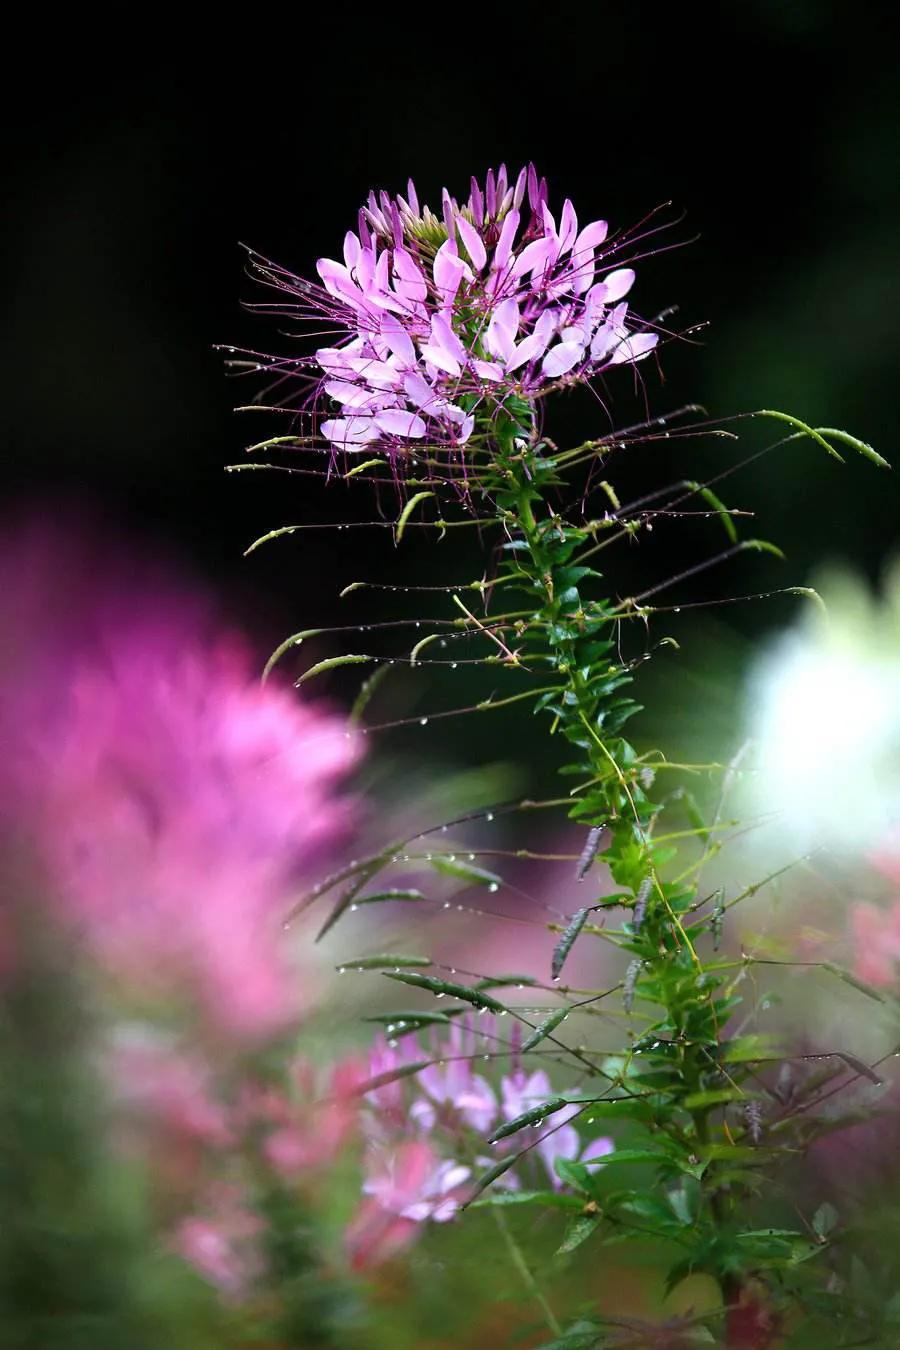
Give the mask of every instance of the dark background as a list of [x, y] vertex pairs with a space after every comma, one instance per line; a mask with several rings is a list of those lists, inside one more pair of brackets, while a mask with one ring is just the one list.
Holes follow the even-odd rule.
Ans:
[[[226, 379], [216, 341], [285, 350], [274, 321], [245, 314], [238, 302], [255, 298], [238, 240], [309, 276], [319, 254], [335, 254], [370, 186], [401, 190], [411, 174], [423, 199], [437, 200], [443, 183], [461, 197], [472, 172], [533, 159], [549, 179], [552, 203], [570, 194], [581, 216], [626, 225], [670, 198], [687, 216], [671, 237], [698, 241], [642, 263], [635, 303], [646, 314], [677, 302], [680, 326], [709, 321], [697, 345], [674, 343], [662, 355], [665, 382], [645, 363], [651, 402], [657, 412], [697, 399], [716, 416], [761, 407], [783, 408], [817, 424], [847, 427], [896, 462], [898, 322], [897, 54], [893, 5], [753, 0], [738, 5], [557, 5], [528, 9], [325, 9], [317, 31], [266, 10], [210, 19], [200, 40], [175, 21], [133, 15], [134, 29], [56, 29], [9, 53], [27, 79], [7, 125], [14, 135], [9, 222], [5, 493], [51, 513], [72, 498], [93, 504], [110, 525], [175, 552], [221, 589], [265, 644], [305, 624], [335, 622], [335, 590], [352, 579], [467, 575], [465, 565], [414, 540], [395, 553], [386, 532], [295, 536], [243, 561], [242, 548], [264, 529], [293, 521], [369, 516], [364, 488], [321, 491], [309, 480], [221, 472], [249, 443], [277, 430], [259, 414], [242, 420], [230, 410], [256, 390]], [[789, 563], [744, 557], [682, 590], [683, 598], [711, 598], [806, 581], [823, 557], [849, 558], [875, 579], [895, 540], [900, 480], [853, 456], [843, 469], [805, 442], [775, 451], [722, 488], [729, 502], [758, 511], [750, 531], [780, 542]], [[751, 427], [744, 447], [688, 442], [629, 451], [608, 470], [622, 495], [705, 473], [777, 438], [777, 428]], [[609, 555], [611, 587], [621, 595], [713, 552], [720, 542], [708, 526], [658, 529], [651, 548]], [[745, 642], [791, 612], [784, 601], [717, 611]], [[564, 433], [596, 433], [587, 405], [564, 409]], [[627, 372], [619, 381], [621, 422], [638, 413]]]

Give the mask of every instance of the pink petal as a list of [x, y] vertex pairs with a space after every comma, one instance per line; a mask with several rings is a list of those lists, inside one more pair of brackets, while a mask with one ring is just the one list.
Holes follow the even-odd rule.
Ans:
[[519, 305], [513, 297], [502, 301], [494, 310], [484, 338], [484, 344], [490, 354], [507, 361], [512, 354], [519, 321]]
[[405, 366], [411, 367], [415, 365], [417, 357], [413, 343], [407, 331], [398, 320], [389, 318], [382, 321], [380, 333], [396, 358]]
[[585, 1162], [601, 1158], [615, 1151], [615, 1146], [614, 1142], [611, 1138], [601, 1136], [592, 1140], [586, 1147], [581, 1155], [581, 1161]]
[[641, 359], [656, 347], [658, 340], [658, 334], [642, 333], [629, 336], [617, 345], [610, 358], [611, 364], [617, 364], [627, 362], [635, 362]]
[[336, 261], [326, 258], [320, 258], [316, 265], [317, 271], [327, 291], [338, 298], [357, 300], [361, 298], [358, 288], [346, 267]]
[[561, 214], [559, 233], [560, 239], [560, 254], [568, 252], [575, 241], [577, 230], [577, 217], [571, 200], [565, 199]]
[[476, 374], [482, 379], [494, 382], [502, 380], [504, 375], [504, 370], [502, 366], [496, 363], [479, 359], [475, 359], [472, 364]]
[[376, 426], [385, 433], [409, 439], [422, 439], [427, 433], [427, 428], [423, 419], [416, 414], [408, 410], [396, 409], [388, 409], [376, 414], [374, 419]]
[[329, 396], [346, 408], [363, 408], [381, 404], [386, 400], [391, 399], [389, 395], [339, 380], [327, 380], [324, 384], [324, 390]]
[[395, 283], [395, 290], [397, 294], [414, 304], [422, 303], [427, 297], [427, 281], [422, 271], [409, 253], [403, 249], [394, 249], [393, 256]]
[[595, 273], [595, 257], [593, 249], [587, 249], [577, 256], [573, 254], [572, 270], [571, 274], [572, 280], [572, 288], [576, 295], [582, 294], [590, 288], [593, 282]]
[[602, 281], [606, 291], [605, 296], [606, 303], [612, 303], [619, 300], [629, 292], [635, 280], [635, 272], [630, 268], [622, 268], [609, 273]]
[[361, 252], [361, 245], [358, 237], [354, 232], [349, 231], [345, 234], [343, 250], [343, 254], [346, 267], [352, 272], [358, 263]]
[[459, 363], [440, 346], [434, 343], [426, 343], [421, 346], [421, 355], [434, 366], [448, 374], [455, 377], [460, 375], [461, 371]]
[[464, 217], [458, 216], [456, 222], [457, 228], [467, 252], [476, 271], [480, 272], [485, 266], [487, 259], [486, 249], [479, 233]]
[[545, 236], [530, 242], [515, 258], [512, 265], [512, 277], [518, 277], [542, 269], [546, 263], [553, 246], [553, 240]]
[[345, 419], [330, 419], [323, 422], [320, 429], [322, 436], [333, 444], [349, 450], [359, 448], [376, 438], [378, 432], [372, 418], [354, 417]]
[[418, 408], [425, 409], [439, 397], [434, 390], [422, 376], [416, 373], [410, 373], [404, 377], [404, 389], [407, 396]]
[[519, 224], [520, 217], [517, 209], [508, 213], [504, 219], [499, 238], [495, 248], [492, 263], [492, 270], [496, 272], [502, 272], [506, 267], [512, 248], [513, 243]]
[[432, 270], [435, 286], [442, 294], [447, 302], [452, 301], [463, 278], [473, 280], [473, 275], [470, 268], [457, 254], [455, 241], [448, 239], [443, 243], [435, 256]]
[[542, 374], [548, 378], [555, 378], [570, 371], [584, 357], [584, 346], [581, 342], [572, 341], [559, 343], [550, 350], [542, 364]]
[[582, 250], [594, 248], [606, 239], [608, 232], [608, 225], [606, 221], [599, 220], [588, 224], [578, 235], [572, 252], [577, 258]]

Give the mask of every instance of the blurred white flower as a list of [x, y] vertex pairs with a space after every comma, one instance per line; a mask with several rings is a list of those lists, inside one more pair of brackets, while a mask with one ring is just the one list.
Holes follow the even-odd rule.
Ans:
[[900, 563], [887, 571], [881, 595], [873, 595], [863, 580], [847, 572], [830, 572], [817, 587], [828, 612], [812, 606], [798, 626], [780, 637], [761, 658], [750, 678], [747, 712], [749, 734], [755, 744], [759, 769], [752, 790], [753, 810], [778, 813], [777, 823], [801, 849], [823, 843], [835, 848], [868, 849], [900, 820]]

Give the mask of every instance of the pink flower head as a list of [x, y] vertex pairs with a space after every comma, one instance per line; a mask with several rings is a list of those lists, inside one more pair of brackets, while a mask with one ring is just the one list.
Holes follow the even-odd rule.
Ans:
[[[634, 270], [621, 264], [625, 239], [607, 244], [607, 222], [579, 223], [571, 200], [564, 201], [558, 221], [548, 207], [546, 184], [530, 165], [511, 183], [503, 165], [496, 174], [490, 170], [483, 188], [473, 178], [469, 199], [461, 205], [444, 190], [440, 214], [421, 207], [411, 181], [406, 197], [372, 193], [359, 215], [358, 230], [345, 235], [342, 260], [319, 259], [320, 285], [312, 285], [256, 258], [255, 265], [263, 281], [298, 301], [275, 306], [276, 312], [327, 322], [344, 333], [342, 340], [315, 352], [314, 404], [326, 410], [318, 432], [334, 448], [351, 452], [378, 449], [394, 457], [419, 445], [462, 447], [474, 433], [478, 409], [495, 407], [511, 396], [532, 400], [557, 381], [585, 381], [610, 366], [638, 361], [656, 347], [658, 336], [630, 318], [625, 298], [634, 283]], [[271, 362], [280, 373], [295, 373], [311, 363]]]
[[335, 795], [335, 781], [353, 765], [359, 751], [337, 718], [299, 700], [288, 687], [260, 683], [257, 664], [242, 645], [216, 631], [204, 606], [167, 582], [147, 578], [132, 561], [72, 540], [37, 534], [0, 544], [0, 623], [18, 655], [2, 673], [0, 808], [15, 830], [28, 834], [60, 911], [110, 971], [141, 986], [186, 995], [220, 1031], [241, 1038], [263, 1036], [283, 1026], [309, 1000], [290, 968], [281, 918], [297, 887], [349, 822], [348, 804]]

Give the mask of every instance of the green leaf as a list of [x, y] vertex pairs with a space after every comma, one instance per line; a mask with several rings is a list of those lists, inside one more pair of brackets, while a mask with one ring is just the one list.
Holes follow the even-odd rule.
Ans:
[[568, 1007], [563, 1007], [550, 1014], [534, 1031], [521, 1046], [521, 1054], [531, 1050], [555, 1030], [569, 1015], [572, 1009]]
[[492, 1144], [510, 1136], [529, 1126], [541, 1124], [546, 1117], [560, 1110], [570, 1104], [567, 1098], [559, 1096], [550, 1098], [545, 1102], [500, 1125], [489, 1137], [488, 1142]]
[[317, 628], [312, 628], [295, 633], [283, 641], [273, 652], [264, 666], [261, 678], [262, 684], [266, 682], [272, 670], [281, 658], [293, 647], [301, 645], [305, 639], [321, 634], [324, 630]]
[[488, 1196], [484, 1196], [472, 1202], [472, 1208], [494, 1206], [511, 1206], [533, 1204], [539, 1204], [544, 1207], [581, 1210], [584, 1206], [583, 1198], [565, 1192], [545, 1190], [541, 1191], [519, 1191], [499, 1189]]
[[716, 1106], [735, 1101], [748, 1101], [756, 1098], [758, 1094], [745, 1092], [740, 1089], [722, 1089], [697, 1092], [684, 1097], [681, 1104], [688, 1110], [693, 1110]]
[[822, 968], [842, 981], [872, 999], [881, 1003], [885, 1003], [889, 1001], [887, 997], [874, 987], [860, 979], [851, 972], [836, 964], [829, 961], [824, 961], [820, 964]]
[[360, 905], [394, 901], [407, 902], [425, 901], [427, 898], [424, 893], [416, 889], [395, 889], [394, 888], [359, 896], [357, 903]]
[[557, 1156], [554, 1160], [554, 1169], [557, 1175], [562, 1181], [590, 1199], [594, 1197], [594, 1184], [592, 1176], [585, 1164], [574, 1162]]
[[461, 861], [448, 855], [436, 855], [427, 860], [430, 866], [437, 872], [465, 881], [470, 884], [491, 887], [499, 887], [502, 883], [502, 878], [497, 874]]
[[877, 452], [867, 443], [840, 429], [827, 427], [819, 427], [818, 431], [823, 436], [835, 439], [860, 453], [882, 468], [891, 469], [890, 463]]
[[377, 866], [373, 864], [362, 871], [360, 875], [348, 889], [334, 907], [317, 934], [315, 941], [320, 941], [348, 909], [354, 909], [365, 904], [372, 904], [387, 901], [422, 901], [427, 898], [421, 892], [414, 890], [388, 890], [362, 895], [358, 894], [369, 880]]
[[347, 665], [371, 662], [375, 659], [371, 656], [360, 654], [346, 654], [338, 656], [327, 658], [314, 664], [295, 681], [295, 687], [299, 687], [321, 673]]
[[590, 907], [584, 907], [575, 913], [556, 944], [552, 953], [551, 972], [553, 979], [558, 979], [574, 944], [584, 927], [590, 912]]
[[555, 1252], [556, 1257], [565, 1255], [573, 1251], [592, 1235], [602, 1220], [602, 1214], [583, 1215], [573, 1219], [570, 1223], [562, 1242]]
[[479, 1176], [475, 1181], [471, 1195], [461, 1204], [460, 1208], [465, 1209], [472, 1205], [480, 1194], [489, 1186], [519, 1161], [522, 1153], [514, 1154], [500, 1160], [494, 1165]]
[[820, 433], [796, 417], [775, 410], [761, 409], [756, 415], [776, 419], [796, 428], [801, 435], [807, 436], [815, 441], [831, 456], [843, 464], [843, 458], [824, 438]]
[[398, 519], [395, 529], [395, 543], [399, 545], [401, 541], [407, 524], [414, 509], [423, 501], [436, 496], [432, 491], [423, 491], [417, 493], [407, 501]]
[[348, 959], [335, 968], [342, 972], [346, 970], [353, 970], [360, 971], [381, 969], [385, 967], [427, 967], [433, 963], [429, 957], [401, 954], [374, 954], [367, 956]]
[[385, 972], [387, 978], [415, 987], [426, 990], [438, 997], [448, 996], [460, 999], [479, 1009], [487, 1009], [499, 1013], [504, 1013], [508, 1011], [501, 1003], [485, 993], [467, 986], [412, 972], [393, 972]]
[[656, 1150], [634, 1148], [632, 1149], [618, 1149], [599, 1158], [586, 1160], [585, 1166], [649, 1163], [673, 1165], [676, 1161], [670, 1153]]
[[779, 1042], [773, 1035], [753, 1034], [734, 1038], [723, 1043], [720, 1050], [719, 1058], [722, 1063], [748, 1063], [779, 1058]]
[[420, 1072], [431, 1064], [432, 1060], [424, 1060], [409, 1063], [377, 1075], [350, 1089], [351, 1095], [363, 1096], [379, 1088], [390, 1084], [398, 1080], [411, 1076]]

